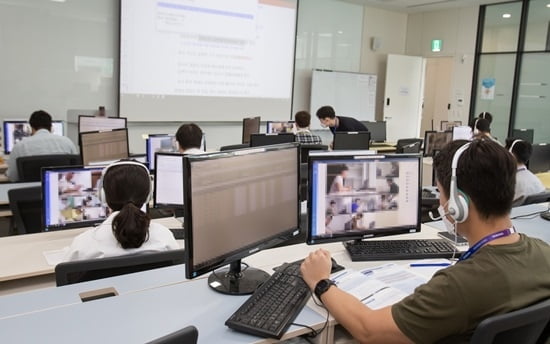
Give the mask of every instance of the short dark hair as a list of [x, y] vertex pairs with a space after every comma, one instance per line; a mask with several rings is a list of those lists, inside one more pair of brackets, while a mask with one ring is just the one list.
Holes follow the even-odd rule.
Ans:
[[320, 119], [328, 118], [332, 119], [336, 117], [334, 109], [330, 106], [323, 106], [317, 110], [316, 116]]
[[300, 111], [295, 114], [295, 119], [296, 125], [300, 128], [306, 128], [310, 126], [311, 120], [311, 116], [309, 112], [307, 111]]
[[192, 148], [200, 148], [201, 146], [203, 133], [199, 126], [193, 123], [185, 124], [180, 126], [176, 134], [176, 138], [181, 148], [184, 150]]
[[488, 120], [480, 118], [475, 118], [477, 119], [474, 119], [471, 126], [473, 131], [474, 130], [477, 129], [478, 131], [483, 132], [491, 132], [490, 127], [490, 123]]
[[117, 240], [123, 248], [139, 248], [149, 238], [149, 228], [150, 220], [149, 216], [140, 209], [147, 200], [151, 189], [150, 178], [145, 168], [131, 164], [110, 167], [105, 174], [103, 178], [103, 188], [108, 206], [115, 211], [120, 211], [118, 215], [113, 219], [112, 226], [113, 233]]
[[[458, 162], [456, 172], [458, 189], [467, 195], [474, 204], [481, 217], [488, 218], [492, 216], [503, 216], [510, 212], [514, 195], [515, 185], [516, 164], [512, 156], [506, 149], [496, 142], [490, 139], [477, 139], [472, 141], [469, 147], [462, 153]], [[442, 192], [448, 197], [450, 193], [451, 167], [453, 157], [457, 149], [469, 141], [463, 140], [456, 140], [446, 145], [433, 159], [433, 163], [437, 179], [443, 189]]]
[[52, 123], [52, 117], [46, 111], [42, 110], [38, 110], [38, 111], [33, 112], [30, 117], [29, 122], [30, 126], [35, 130], [44, 129], [51, 131]]
[[491, 113], [487, 112], [481, 112], [478, 116], [478, 118], [487, 120], [489, 123], [490, 124], [492, 123], [493, 117]]
[[530, 157], [532, 153], [532, 147], [531, 143], [515, 138], [511, 137], [506, 139], [505, 144], [505, 148], [509, 150], [512, 145], [514, 141], [519, 140], [519, 141], [515, 143], [511, 151], [511, 152], [519, 163], [526, 164]]

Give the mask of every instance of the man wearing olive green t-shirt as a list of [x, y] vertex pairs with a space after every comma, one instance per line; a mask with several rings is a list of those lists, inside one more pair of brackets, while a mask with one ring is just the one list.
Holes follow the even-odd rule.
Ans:
[[[481, 321], [491, 316], [510, 312], [550, 298], [550, 246], [543, 242], [517, 233], [513, 227], [510, 217], [515, 181], [515, 164], [510, 153], [497, 143], [487, 139], [471, 141], [455, 141], [446, 146], [434, 159], [434, 166], [438, 180], [438, 187], [441, 191], [439, 211], [449, 230], [455, 230], [469, 241], [470, 248], [455, 265], [439, 271], [431, 280], [415, 289], [413, 293], [396, 304], [377, 310], [369, 309], [353, 296], [324, 281], [329, 277], [331, 268], [330, 253], [324, 250], [318, 250], [310, 254], [303, 263], [301, 269], [304, 280], [313, 291], [317, 286], [317, 293], [326, 307], [338, 322], [344, 326], [359, 342], [378, 343], [431, 343], [435, 342], [456, 343], [468, 342], [473, 332]], [[456, 162], [456, 178], [452, 178], [452, 160]], [[455, 180], [452, 188], [451, 178]]]

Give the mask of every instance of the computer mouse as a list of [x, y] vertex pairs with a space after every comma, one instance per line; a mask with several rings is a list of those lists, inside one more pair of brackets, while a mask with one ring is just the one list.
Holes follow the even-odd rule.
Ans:
[[541, 218], [545, 219], [546, 220], [550, 221], [550, 210], [546, 211], [545, 211], [541, 213], [540, 214]]
[[333, 257], [331, 257], [332, 265], [331, 270], [331, 274], [345, 269], [345, 267], [341, 265], [339, 265]]

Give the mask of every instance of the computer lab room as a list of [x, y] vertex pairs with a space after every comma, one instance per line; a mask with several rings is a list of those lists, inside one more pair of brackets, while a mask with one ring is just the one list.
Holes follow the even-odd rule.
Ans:
[[0, 1], [0, 296], [0, 343], [105, 343], [204, 344], [277, 343], [300, 344], [403, 343], [550, 343], [550, 101], [550, 0], [16, 0]]

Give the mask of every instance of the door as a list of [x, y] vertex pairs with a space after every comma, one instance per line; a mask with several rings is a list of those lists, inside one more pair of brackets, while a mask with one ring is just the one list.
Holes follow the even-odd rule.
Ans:
[[420, 131], [421, 115], [423, 96], [425, 61], [422, 57], [398, 55], [393, 55], [389, 54], [387, 63], [385, 93], [384, 119], [387, 123], [387, 141], [394, 142], [401, 138], [415, 138], [420, 137]]
[[438, 57], [434, 58], [426, 58], [424, 99], [421, 124], [421, 136], [427, 130], [441, 130], [441, 121], [449, 121], [451, 117], [451, 83], [453, 67], [453, 57]]

